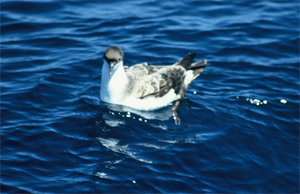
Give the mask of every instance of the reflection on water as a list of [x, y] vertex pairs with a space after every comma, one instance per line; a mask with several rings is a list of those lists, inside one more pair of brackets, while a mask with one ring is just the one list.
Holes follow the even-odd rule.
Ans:
[[127, 113], [126, 117], [131, 117], [129, 113], [133, 113], [142, 117], [145, 119], [152, 120], [159, 120], [163, 121], [168, 120], [171, 116], [172, 118], [172, 105], [167, 106], [162, 108], [158, 110], [150, 111], [142, 111], [131, 108], [126, 106], [111, 104], [107, 104], [107, 106], [110, 110], [114, 111]]
[[102, 117], [106, 124], [112, 127], [116, 127], [122, 125], [124, 125], [132, 120], [140, 122], [149, 123], [149, 125], [166, 130], [167, 126], [165, 122], [162, 122], [158, 123], [160, 124], [148, 122], [152, 120], [162, 121], [166, 121], [172, 118], [172, 105], [167, 106], [158, 110], [152, 111], [142, 111], [134, 109], [131, 108], [126, 106], [113, 104], [103, 103], [109, 110], [107, 111], [102, 113]]
[[120, 145], [119, 142], [120, 140], [115, 139], [111, 138], [110, 139], [106, 139], [99, 137], [97, 137], [97, 138], [102, 145], [112, 151], [116, 153], [118, 153], [126, 155], [131, 157], [141, 162], [148, 163], [154, 163], [151, 161], [145, 160], [136, 156], [135, 157], [135, 152], [130, 151], [129, 145], [128, 144], [124, 145]]

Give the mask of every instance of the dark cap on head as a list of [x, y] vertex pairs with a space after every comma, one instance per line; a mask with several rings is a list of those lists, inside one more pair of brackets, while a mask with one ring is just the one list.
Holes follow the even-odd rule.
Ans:
[[106, 60], [108, 64], [116, 64], [121, 61], [123, 61], [124, 54], [123, 53], [121, 49], [116, 46], [113, 46], [109, 47], [105, 50], [104, 55], [105, 56], [103, 56], [105, 60]]

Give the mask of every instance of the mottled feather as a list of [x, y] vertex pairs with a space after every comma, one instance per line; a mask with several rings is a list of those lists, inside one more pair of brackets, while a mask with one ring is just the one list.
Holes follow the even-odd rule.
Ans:
[[134, 93], [136, 97], [141, 98], [145, 98], [150, 96], [161, 97], [168, 93], [172, 88], [178, 95], [182, 86], [185, 75], [186, 70], [181, 66], [164, 66], [162, 69], [162, 66], [151, 66], [153, 65], [148, 66], [145, 62], [141, 64], [137, 64], [125, 70], [127, 74], [131, 81], [131, 85], [134, 87], [129, 88], [130, 93]]

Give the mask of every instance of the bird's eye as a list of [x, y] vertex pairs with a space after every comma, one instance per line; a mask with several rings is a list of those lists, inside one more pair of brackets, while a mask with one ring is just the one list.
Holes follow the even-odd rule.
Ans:
[[121, 60], [121, 58], [119, 58], [118, 61], [119, 63]]

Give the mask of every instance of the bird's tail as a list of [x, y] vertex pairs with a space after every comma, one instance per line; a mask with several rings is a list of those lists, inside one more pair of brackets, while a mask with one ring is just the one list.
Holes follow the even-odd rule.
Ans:
[[195, 62], [191, 64], [190, 68], [189, 69], [189, 70], [193, 70], [193, 74], [194, 74], [193, 80], [197, 78], [200, 74], [201, 73], [203, 72], [206, 66], [211, 65], [209, 64], [208, 64], [206, 59], [203, 59], [205, 60]]
[[180, 66], [184, 67], [187, 71], [192, 69], [194, 76], [192, 80], [196, 79], [204, 70], [206, 66], [211, 65], [209, 64], [208, 64], [206, 59], [192, 63], [195, 56], [195, 53], [193, 52], [191, 52], [179, 61], [173, 65]]
[[182, 66], [183, 67], [187, 70], [190, 68], [192, 63], [195, 56], [195, 53], [191, 52], [193, 53], [190, 53], [183, 58], [181, 60], [174, 64], [174, 65], [178, 66]]

